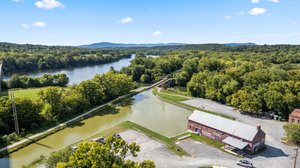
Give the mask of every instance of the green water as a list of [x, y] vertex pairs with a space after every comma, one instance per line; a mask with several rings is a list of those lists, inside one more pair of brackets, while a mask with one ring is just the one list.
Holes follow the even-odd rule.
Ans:
[[129, 120], [166, 136], [172, 136], [184, 132], [186, 129], [187, 118], [191, 113], [191, 111], [163, 102], [158, 99], [148, 90], [133, 97], [132, 105], [120, 106], [117, 107], [118, 111], [116, 114], [96, 115], [80, 122], [73, 126], [60, 131], [45, 138], [18, 151], [13, 153], [7, 158], [0, 159], [0, 167], [9, 167], [18, 168], [29, 163], [33, 160], [41, 155], [48, 155], [53, 151], [62, 148], [78, 141], [84, 139], [118, 124], [124, 121]]

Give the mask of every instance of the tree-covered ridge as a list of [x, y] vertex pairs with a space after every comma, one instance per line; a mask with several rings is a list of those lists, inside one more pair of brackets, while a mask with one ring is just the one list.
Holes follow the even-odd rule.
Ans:
[[29, 71], [49, 69], [56, 69], [61, 68], [81, 66], [101, 64], [107, 63], [111, 62], [116, 61], [122, 58], [128, 58], [132, 55], [130, 52], [120, 49], [88, 49], [71, 47], [59, 46], [53, 46], [33, 45], [25, 44], [25, 45], [6, 43], [0, 43], [0, 59], [3, 63], [3, 71], [4, 73], [16, 71]]

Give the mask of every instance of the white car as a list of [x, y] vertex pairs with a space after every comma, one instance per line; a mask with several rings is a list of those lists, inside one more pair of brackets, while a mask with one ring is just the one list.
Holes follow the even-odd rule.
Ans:
[[249, 161], [247, 160], [241, 160], [237, 162], [237, 165], [249, 168], [253, 168], [253, 164]]

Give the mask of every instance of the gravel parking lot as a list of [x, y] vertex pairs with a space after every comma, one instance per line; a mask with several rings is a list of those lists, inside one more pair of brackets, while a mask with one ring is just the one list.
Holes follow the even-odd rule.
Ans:
[[138, 154], [138, 158], [130, 157], [127, 158], [129, 159], [141, 162], [144, 160], [153, 160], [158, 168], [197, 168], [204, 165], [221, 165], [230, 168], [236, 167], [235, 163], [238, 159], [233, 156], [223, 152], [219, 150], [196, 141], [189, 140], [185, 140], [179, 143], [179, 146], [183, 147], [186, 150], [190, 152], [191, 156], [180, 157], [174, 153], [168, 150], [166, 145], [161, 142], [154, 140], [139, 132], [133, 130], [130, 130], [120, 133], [121, 137], [126, 141], [130, 143], [131, 142], [135, 142], [139, 144], [142, 150]]
[[[128, 157], [131, 159], [136, 161], [153, 160], [157, 167], [199, 167], [202, 165], [220, 165], [232, 168], [239, 167], [235, 164], [240, 158], [233, 156], [208, 145], [189, 139], [178, 142], [178, 145], [188, 152], [191, 156], [180, 157], [174, 153], [168, 150], [166, 145], [159, 141], [154, 140], [137, 131], [131, 130], [121, 133], [122, 138], [129, 142], [136, 142], [142, 147], [137, 158]], [[263, 130], [266, 132], [266, 138], [267, 150], [257, 155], [246, 156], [246, 159], [251, 160], [256, 168], [286, 168], [293, 167], [293, 160], [292, 158], [294, 154], [293, 150], [294, 148], [281, 143], [280, 140], [284, 135], [284, 131], [282, 127], [284, 123], [276, 121], [257, 118], [241, 114], [232, 108], [209, 100], [196, 98], [198, 99], [185, 100], [184, 103], [194, 106], [217, 112], [235, 117], [238, 121], [253, 125], [261, 125]], [[299, 158], [296, 165], [300, 165]]]
[[[120, 133], [123, 139], [128, 142], [136, 142], [141, 146], [141, 150], [138, 154], [138, 158], [129, 157], [127, 158], [140, 162], [144, 160], [150, 160], [154, 161], [157, 167], [166, 168], [180, 168], [197, 168], [203, 165], [215, 165], [224, 166], [230, 168], [237, 168], [236, 162], [241, 159], [231, 155], [217, 149], [213, 147], [207, 145], [200, 142], [189, 139], [184, 140], [178, 143], [178, 145], [188, 152], [191, 155], [189, 156], [180, 157], [174, 153], [168, 150], [166, 145], [159, 141], [154, 140], [139, 132], [133, 130], [130, 130]], [[249, 158], [245, 158], [251, 160], [256, 168], [285, 168], [292, 167], [292, 160], [290, 157], [282, 155], [279, 156], [275, 154], [264, 154], [269, 152], [265, 151], [263, 154]]]
[[[183, 101], [183, 103], [208, 110], [213, 111], [235, 117], [239, 121], [247, 124], [256, 126], [261, 125], [263, 130], [266, 134], [266, 140], [267, 150], [258, 155], [254, 156], [248, 156], [254, 163], [257, 162], [258, 167], [285, 168], [292, 167], [293, 163], [292, 157], [294, 156], [293, 147], [284, 144], [279, 141], [284, 137], [284, 131], [283, 127], [284, 123], [272, 120], [258, 118], [240, 114], [239, 112], [235, 110], [231, 107], [224, 105], [218, 103], [207, 99], [196, 98], [189, 100]], [[300, 165], [300, 162], [298, 158], [297, 165]]]

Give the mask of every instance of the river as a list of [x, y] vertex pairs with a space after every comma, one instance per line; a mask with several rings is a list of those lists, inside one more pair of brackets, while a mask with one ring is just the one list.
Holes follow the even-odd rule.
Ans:
[[114, 114], [100, 115], [96, 115], [84, 120], [73, 126], [62, 130], [15, 152], [9, 155], [9, 157], [0, 159], [0, 167], [6, 168], [7, 167], [18, 168], [22, 165], [28, 164], [41, 155], [49, 155], [52, 151], [57, 150], [91, 136], [127, 120], [130, 120], [145, 127], [164, 135], [169, 136], [173, 136], [186, 131], [187, 118], [192, 112], [183, 108], [161, 101], [157, 97], [152, 94], [151, 89], [134, 96], [131, 104], [124, 106], [117, 106], [118, 113]]
[[95, 74], [101, 74], [106, 72], [110, 70], [110, 67], [114, 67], [115, 70], [119, 70], [123, 67], [126, 67], [130, 65], [130, 61], [135, 58], [135, 54], [132, 54], [131, 58], [124, 58], [119, 60], [115, 62], [105, 64], [89, 66], [80, 67], [76, 67], [63, 69], [45, 70], [29, 72], [20, 72], [8, 73], [10, 74], [4, 76], [3, 80], [8, 80], [13, 74], [24, 75], [35, 77], [39, 77], [45, 74], [54, 74], [63, 73], [67, 75], [69, 79], [69, 85], [76, 84], [80, 83], [81, 81], [88, 80], [93, 78]]

